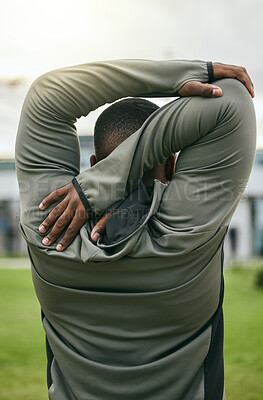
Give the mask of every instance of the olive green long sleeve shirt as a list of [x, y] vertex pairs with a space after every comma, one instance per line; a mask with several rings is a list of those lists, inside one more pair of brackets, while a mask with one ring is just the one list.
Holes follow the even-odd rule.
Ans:
[[[142, 127], [119, 146], [106, 158], [90, 169], [79, 173], [79, 145], [75, 125], [76, 119], [104, 104], [126, 96], [167, 96], [175, 94], [190, 79], [208, 83], [210, 65], [201, 61], [170, 61], [118, 60], [93, 63], [57, 70], [44, 75], [34, 82], [25, 100], [21, 115], [16, 146], [16, 163], [21, 199], [21, 229], [27, 242], [32, 263], [32, 272], [36, 293], [45, 316], [43, 322], [52, 355], [49, 394], [50, 400], [67, 399], [181, 400], [223, 399], [222, 319], [222, 247], [227, 227], [244, 189], [252, 167], [255, 149], [255, 116], [252, 102], [246, 88], [237, 80], [227, 79], [216, 82], [223, 90], [223, 97], [210, 99], [198, 97], [178, 99], [161, 108], [149, 117]], [[73, 180], [79, 191], [82, 201], [94, 215], [100, 215], [111, 207], [119, 207], [120, 212], [112, 223], [116, 231], [94, 244], [90, 239], [90, 233], [97, 220], [96, 216], [89, 219], [71, 245], [61, 253], [55, 250], [56, 243], [48, 247], [42, 245], [38, 227], [50, 210], [42, 212], [37, 208], [40, 201], [53, 190]], [[174, 177], [168, 186], [156, 180], [150, 197], [145, 200], [148, 205], [146, 214], [127, 231], [122, 219], [123, 209], [131, 214], [134, 200], [140, 205], [145, 199], [138, 186], [144, 172], [160, 164], [169, 156], [180, 150]]]

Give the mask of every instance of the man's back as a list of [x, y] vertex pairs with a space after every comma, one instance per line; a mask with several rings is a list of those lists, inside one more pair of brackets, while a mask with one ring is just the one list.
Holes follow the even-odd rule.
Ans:
[[[42, 98], [53, 86], [52, 75], [44, 80], [45, 92], [42, 91], [42, 82], [32, 90], [25, 106], [25, 112], [31, 123], [21, 122], [20, 138], [17, 145], [17, 164], [20, 187], [31, 178], [32, 196], [22, 190], [22, 229], [28, 243], [36, 292], [45, 316], [43, 321], [50, 347], [52, 384], [49, 390], [50, 399], [191, 399], [223, 399], [222, 316], [223, 283], [222, 278], [222, 247], [228, 224], [240, 197], [244, 183], [248, 178], [254, 155], [254, 114], [246, 89], [237, 81], [221, 82], [225, 97], [221, 99], [186, 98], [171, 103], [159, 111], [137, 132], [114, 151], [105, 161], [107, 168], [102, 163], [77, 179], [85, 195], [93, 175], [102, 177], [98, 202], [94, 195], [97, 191], [95, 178], [88, 200], [98, 211], [102, 204], [110, 205], [117, 200], [117, 182], [139, 182], [144, 163], [150, 166], [158, 163], [168, 154], [181, 150], [175, 176], [168, 186], [155, 180], [147, 210], [140, 219], [133, 218], [132, 203], [136, 203], [136, 213], [144, 197], [140, 195], [141, 187], [127, 194], [126, 203], [118, 204], [119, 218], [117, 213], [107, 237], [102, 237], [96, 246], [90, 239], [90, 233], [97, 220], [90, 219], [70, 246], [62, 253], [58, 253], [53, 246], [46, 248], [42, 246], [37, 228], [43, 218], [36, 208], [39, 202], [51, 189], [51, 185], [67, 183], [78, 173], [77, 166], [78, 155], [77, 142], [73, 135], [61, 139], [62, 143], [51, 138], [54, 132], [62, 132], [60, 110], [53, 119], [55, 104], [53, 97]], [[33, 134], [40, 132], [34, 127], [35, 117], [37, 126], [48, 130], [41, 138], [43, 156], [32, 143], [40, 139]], [[123, 215], [128, 215], [125, 225], [132, 228], [116, 234], [113, 229], [120, 226]], [[46, 128], [45, 115], [51, 115], [52, 125]], [[55, 158], [59, 148], [64, 151]], [[70, 128], [72, 118], [67, 117]]]
[[[219, 304], [221, 281], [222, 240], [225, 232], [220, 232], [215, 240], [217, 244], [217, 252], [213, 250], [212, 259], [201, 249], [186, 257], [163, 251], [161, 256], [150, 255], [151, 248], [146, 245], [147, 241], [152, 241], [150, 221], [143, 229], [137, 241], [145, 243], [143, 247], [139, 245], [126, 255], [114, 261], [90, 261], [82, 263], [50, 256], [29, 245], [35, 289], [45, 316], [44, 323], [49, 343], [55, 357], [52, 368], [53, 385], [50, 390], [50, 398], [56, 399], [68, 386], [77, 399], [95, 398], [99, 399], [134, 398], [148, 399], [174, 398], [183, 399], [204, 398], [205, 383], [204, 364], [208, 354], [212, 331], [212, 318]], [[140, 253], [147, 252], [147, 257], [136, 257], [137, 248]]]

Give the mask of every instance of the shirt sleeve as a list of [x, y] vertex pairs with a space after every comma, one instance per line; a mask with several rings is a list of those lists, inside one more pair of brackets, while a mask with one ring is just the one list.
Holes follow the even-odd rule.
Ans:
[[167, 226], [182, 229], [213, 230], [221, 226], [227, 226], [247, 183], [254, 159], [256, 138], [256, 128], [254, 108], [252, 100], [245, 86], [237, 80], [231, 79], [225, 79], [217, 82], [223, 91], [223, 96], [219, 98], [203, 98], [198, 96], [178, 99], [161, 108], [149, 117], [142, 127], [119, 146], [106, 158], [89, 170], [82, 173], [76, 177], [91, 207], [96, 213], [100, 213], [116, 202], [116, 204], [136, 188], [144, 172], [160, 164], [168, 157], [180, 151], [175, 174], [171, 182], [167, 187], [163, 196], [158, 214], [158, 218]]
[[[211, 77], [208, 72], [210, 64], [203, 61], [174, 60], [170, 61], [126, 60], [117, 60], [115, 61], [98, 62], [65, 68], [47, 73], [36, 80], [31, 87], [25, 99], [21, 114], [16, 143], [16, 164], [21, 200], [21, 221], [35, 229], [43, 218], [43, 212], [39, 213], [38, 206], [39, 202], [54, 189], [68, 183], [77, 175], [79, 185], [84, 185], [84, 180], [79, 173], [79, 145], [75, 125], [76, 119], [87, 114], [103, 104], [127, 96], [151, 95], [162, 96], [175, 95], [180, 88], [187, 82], [191, 80], [198, 80], [206, 83]], [[83, 191], [86, 199], [90, 197]]]

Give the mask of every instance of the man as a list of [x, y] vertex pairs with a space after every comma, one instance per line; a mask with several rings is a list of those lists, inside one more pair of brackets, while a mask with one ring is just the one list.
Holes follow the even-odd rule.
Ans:
[[[21, 198], [21, 228], [28, 245], [35, 288], [43, 313], [43, 323], [47, 337], [49, 399], [56, 399], [113, 399], [164, 400], [222, 399], [224, 395], [222, 302], [223, 298], [222, 261], [223, 244], [228, 225], [249, 177], [255, 150], [255, 115], [249, 94], [254, 95], [252, 83], [244, 68], [194, 61], [163, 61], [118, 60], [88, 64], [54, 71], [39, 78], [32, 86], [25, 100], [19, 126], [16, 147], [16, 162]], [[180, 98], [153, 112], [136, 132], [113, 128], [103, 135], [111, 121], [110, 114], [98, 122], [99, 139], [92, 159], [93, 167], [79, 174], [79, 146], [74, 124], [76, 119], [103, 104], [127, 96], [200, 96]], [[174, 154], [179, 151], [179, 155], [174, 175]], [[219, 80], [216, 86], [206, 83], [221, 78], [238, 78]], [[99, 218], [111, 210], [116, 211], [109, 217]]]

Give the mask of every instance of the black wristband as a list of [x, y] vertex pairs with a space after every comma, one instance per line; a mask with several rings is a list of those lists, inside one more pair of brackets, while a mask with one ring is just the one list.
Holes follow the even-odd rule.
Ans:
[[72, 182], [79, 196], [79, 197], [83, 204], [89, 216], [90, 217], [94, 216], [94, 212], [91, 207], [90, 204], [86, 198], [76, 178], [73, 178]]
[[208, 83], [210, 83], [214, 82], [214, 76], [213, 65], [211, 61], [209, 61], [205, 64], [207, 64], [208, 78]]

